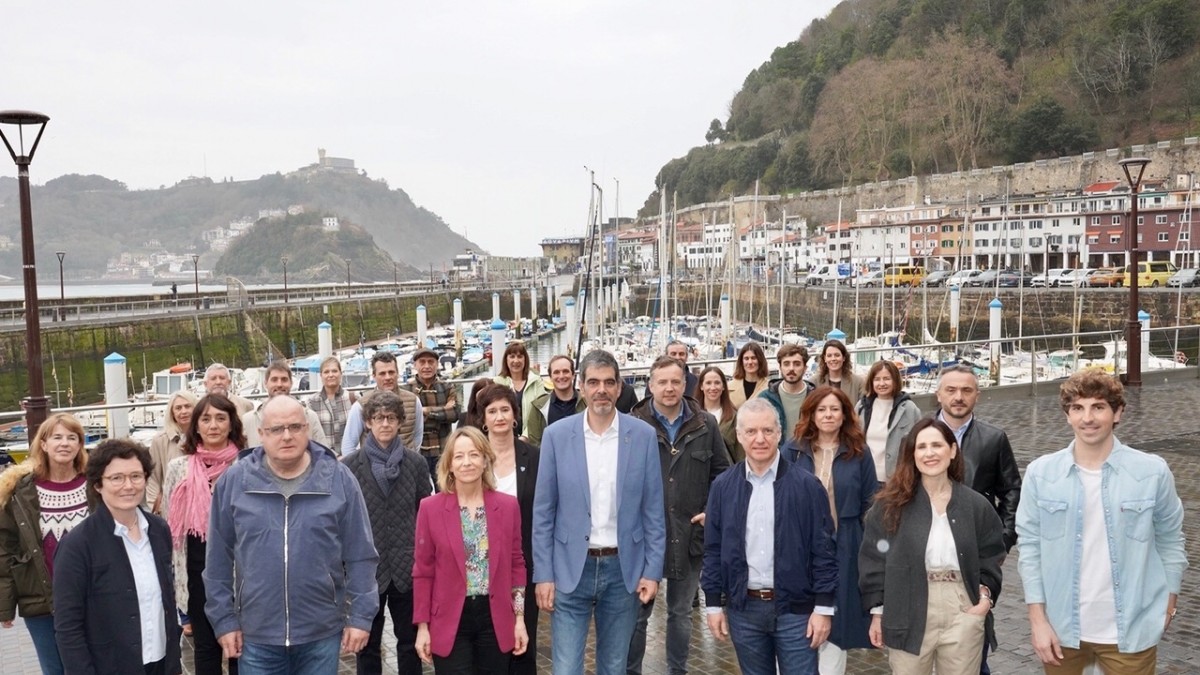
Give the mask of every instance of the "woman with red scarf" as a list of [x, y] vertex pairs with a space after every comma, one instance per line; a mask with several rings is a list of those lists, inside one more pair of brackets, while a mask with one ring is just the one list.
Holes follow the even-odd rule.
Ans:
[[[204, 612], [206, 594], [202, 578], [205, 562], [208, 527], [213, 488], [218, 478], [236, 460], [246, 441], [237, 406], [221, 394], [211, 394], [201, 399], [196, 405], [189, 423], [183, 448], [184, 456], [171, 460], [166, 469], [163, 481], [163, 515], [170, 527], [173, 547], [172, 559], [177, 607], [185, 608], [193, 627], [195, 675], [222, 675], [222, 649]], [[229, 675], [237, 675], [237, 660], [229, 659]]]

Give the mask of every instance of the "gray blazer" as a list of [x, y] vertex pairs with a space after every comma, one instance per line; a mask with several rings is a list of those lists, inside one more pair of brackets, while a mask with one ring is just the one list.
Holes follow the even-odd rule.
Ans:
[[[883, 519], [883, 505], [878, 501], [866, 515], [866, 529], [859, 555], [859, 581], [864, 610], [883, 605], [882, 629], [884, 641], [888, 647], [918, 655], [924, 637], [928, 597], [928, 586], [925, 553], [932, 522], [932, 509], [928, 495], [919, 483], [913, 500], [902, 509], [899, 527], [895, 533], [887, 532]], [[993, 506], [984, 497], [965, 485], [955, 482], [947, 509], [965, 589], [972, 603], [979, 603], [979, 585], [988, 586], [994, 603], [999, 597], [1001, 586], [1001, 567], [1006, 555], [1002, 525]], [[992, 613], [988, 613], [985, 626], [985, 639], [995, 650], [996, 644]], [[885, 539], [889, 546], [878, 546]]]

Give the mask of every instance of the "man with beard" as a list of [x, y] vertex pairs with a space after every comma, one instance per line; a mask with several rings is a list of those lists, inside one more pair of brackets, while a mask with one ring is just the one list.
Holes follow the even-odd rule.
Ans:
[[808, 354], [804, 347], [794, 344], [785, 344], [780, 347], [776, 356], [780, 369], [781, 379], [771, 381], [767, 389], [758, 395], [772, 404], [778, 415], [782, 432], [780, 441], [781, 445], [791, 438], [800, 416], [800, 409], [807, 395], [815, 386], [802, 378], [807, 370]]

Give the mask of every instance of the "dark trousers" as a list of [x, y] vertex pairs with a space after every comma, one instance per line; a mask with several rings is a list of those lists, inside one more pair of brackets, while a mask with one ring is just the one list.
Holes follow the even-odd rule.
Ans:
[[[191, 621], [193, 630], [194, 664], [193, 675], [222, 675], [223, 651], [204, 610], [206, 595], [202, 575], [204, 568], [206, 549], [206, 543], [193, 535], [188, 535], [186, 541], [188, 601], [187, 612]], [[237, 659], [229, 659], [229, 675], [238, 675]]]
[[536, 665], [537, 657], [536, 641], [537, 635], [537, 626], [539, 618], [539, 610], [536, 603], [535, 590], [535, 584], [530, 584], [526, 587], [524, 620], [529, 640], [527, 649], [522, 655], [513, 655], [510, 660], [509, 675], [537, 675]]
[[166, 662], [165, 658], [152, 663], [144, 664], [144, 671], [145, 675], [167, 675], [165, 664]]
[[434, 666], [436, 675], [460, 675], [467, 674], [490, 675], [508, 675], [510, 654], [500, 651], [492, 622], [488, 596], [471, 596], [466, 599], [453, 646], [447, 657], [433, 656]]
[[379, 610], [373, 622], [368, 641], [364, 648], [357, 656], [357, 675], [380, 675], [382, 671], [381, 649], [385, 622], [385, 612], [390, 612], [396, 641], [398, 675], [420, 675], [422, 666], [414, 647], [416, 631], [413, 621], [413, 591], [399, 592], [392, 583], [379, 595]]

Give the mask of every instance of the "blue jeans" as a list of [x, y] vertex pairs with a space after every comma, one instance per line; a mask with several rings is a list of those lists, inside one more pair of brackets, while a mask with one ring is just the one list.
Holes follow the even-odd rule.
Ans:
[[[666, 653], [669, 675], [680, 675], [688, 672], [687, 665], [694, 611], [692, 604], [698, 587], [702, 560], [698, 558], [691, 558], [684, 578], [666, 580], [666, 602], [668, 614], [666, 629]], [[627, 675], [640, 675], [645, 651], [647, 626], [654, 607], [654, 601], [640, 607], [638, 619], [627, 659]], [[659, 589], [662, 596], [662, 584]]]
[[65, 672], [57, 646], [53, 615], [32, 617], [24, 617], [23, 620], [33, 642], [35, 650], [43, 675], [61, 675]]
[[818, 675], [818, 652], [810, 647], [811, 639], [806, 636], [809, 614], [783, 614], [776, 616], [775, 602], [749, 598], [743, 610], [727, 609], [727, 617], [730, 634], [742, 673], [749, 675]]
[[244, 642], [242, 654], [238, 662], [240, 675], [336, 675], [338, 672], [342, 633], [330, 637], [303, 644], [288, 646], [267, 645], [248, 642]]
[[630, 641], [636, 624], [640, 604], [636, 594], [626, 590], [618, 557], [614, 555], [605, 557], [587, 557], [578, 586], [570, 593], [555, 591], [554, 610], [551, 615], [552, 671], [555, 675], [582, 675], [584, 671], [584, 654], [589, 625], [594, 611], [596, 630], [596, 675], [619, 675], [624, 673]]

